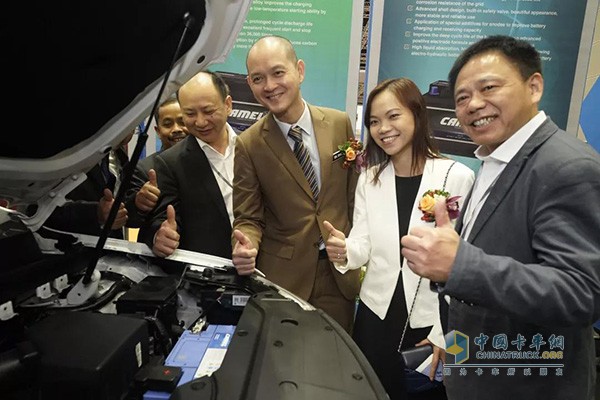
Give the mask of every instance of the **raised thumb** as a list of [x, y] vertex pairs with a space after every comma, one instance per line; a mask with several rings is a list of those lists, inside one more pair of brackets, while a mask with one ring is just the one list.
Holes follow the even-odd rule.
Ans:
[[167, 222], [176, 229], [177, 225], [176, 220], [176, 215], [174, 207], [172, 205], [168, 205], [167, 208]]
[[243, 246], [248, 247], [252, 247], [252, 244], [250, 240], [244, 233], [239, 230], [235, 229], [237, 230], [234, 230], [233, 234], [236, 240]]
[[335, 228], [329, 221], [324, 221], [323, 224], [325, 228], [332, 236], [340, 238], [345, 239], [345, 235], [340, 231]]
[[436, 226], [441, 227], [450, 226], [451, 224], [449, 215], [447, 210], [446, 201], [438, 201], [434, 206], [434, 211]]
[[107, 188], [105, 188], [103, 192], [103, 199], [108, 202], [109, 202], [113, 200], [113, 195], [111, 190]]
[[156, 173], [154, 169], [150, 169], [148, 172], [149, 183], [153, 186], [158, 188], [157, 177]]

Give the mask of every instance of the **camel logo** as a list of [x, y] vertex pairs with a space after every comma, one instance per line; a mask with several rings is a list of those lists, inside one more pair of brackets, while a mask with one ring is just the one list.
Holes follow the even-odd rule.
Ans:
[[469, 337], [457, 330], [453, 330], [445, 336], [446, 344], [446, 353], [454, 356], [454, 361], [453, 363], [448, 359], [446, 360], [448, 364], [462, 364], [469, 359]]

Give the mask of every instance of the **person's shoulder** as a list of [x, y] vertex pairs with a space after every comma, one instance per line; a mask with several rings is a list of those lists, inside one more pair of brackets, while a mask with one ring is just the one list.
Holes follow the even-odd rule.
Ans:
[[190, 134], [182, 140], [175, 144], [169, 148], [156, 153], [155, 160], [154, 162], [159, 159], [165, 162], [169, 162], [176, 161], [179, 156], [183, 153], [188, 146], [190, 146], [190, 142], [197, 141], [196, 137]]
[[455, 162], [453, 169], [456, 169], [455, 173], [458, 174], [466, 176], [474, 176], [474, 172], [472, 168], [461, 162], [456, 160], [452, 160], [452, 162]]
[[[545, 162], [556, 165], [558, 162], [563, 163], [574, 163], [580, 161], [590, 161], [595, 164], [600, 164], [600, 154], [588, 143], [579, 138], [574, 134], [564, 131], [548, 119], [534, 134], [528, 141], [542, 140], [542, 142], [532, 155], [539, 162]], [[549, 135], [545, 139], [544, 135]], [[537, 137], [539, 135], [541, 139]]]
[[271, 115], [270, 113], [267, 113], [258, 120], [244, 130], [238, 134], [237, 140], [247, 141], [250, 140], [257, 135], [257, 133], [261, 131], [267, 123], [268, 119]]
[[588, 143], [582, 140], [574, 135], [563, 130], [559, 129], [550, 139], [549, 141], [552, 145], [565, 151], [570, 151], [570, 155], [575, 157], [582, 156], [588, 156], [600, 160], [600, 154]]
[[533, 134], [511, 162], [519, 162], [524, 159], [528, 175], [535, 176], [537, 183], [544, 182], [553, 182], [557, 184], [567, 181], [572, 183], [581, 180], [597, 179], [596, 176], [600, 175], [600, 155], [592, 146], [573, 135], [559, 128], [549, 120], [550, 124], [545, 124]]
[[447, 157], [442, 157], [440, 158], [435, 158], [435, 163], [440, 166], [442, 170], [447, 170], [451, 168], [451, 173], [473, 173], [472, 169], [463, 163], [457, 160]]
[[155, 152], [139, 160], [136, 166], [136, 169], [147, 171], [152, 168], [154, 167], [155, 158], [156, 158], [159, 153]]
[[347, 113], [347, 112], [337, 109], [329, 107], [312, 105], [307, 103], [310, 109], [314, 111], [318, 111], [329, 117], [345, 118], [349, 117]]

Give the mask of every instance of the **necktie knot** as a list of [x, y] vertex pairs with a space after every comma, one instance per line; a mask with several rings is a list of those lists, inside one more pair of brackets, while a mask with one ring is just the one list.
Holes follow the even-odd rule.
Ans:
[[297, 143], [301, 143], [302, 141], [302, 128], [296, 125], [297, 126], [292, 126], [288, 132], [288, 135]]

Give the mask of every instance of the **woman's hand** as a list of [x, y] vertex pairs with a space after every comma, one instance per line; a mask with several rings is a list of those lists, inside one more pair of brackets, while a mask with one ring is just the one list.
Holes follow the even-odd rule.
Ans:
[[437, 366], [440, 361], [444, 364], [445, 362], [445, 350], [442, 348], [436, 346], [427, 339], [425, 339], [415, 345], [416, 347], [420, 346], [427, 345], [431, 346], [433, 351], [431, 367], [429, 373], [429, 377], [432, 382], [435, 378], [436, 370], [437, 370]]
[[347, 252], [345, 240], [345, 234], [335, 228], [332, 224], [327, 221], [324, 221], [323, 225], [330, 233], [325, 243], [328, 256], [329, 260], [333, 263], [342, 263], [342, 264], [346, 262], [346, 256]]

